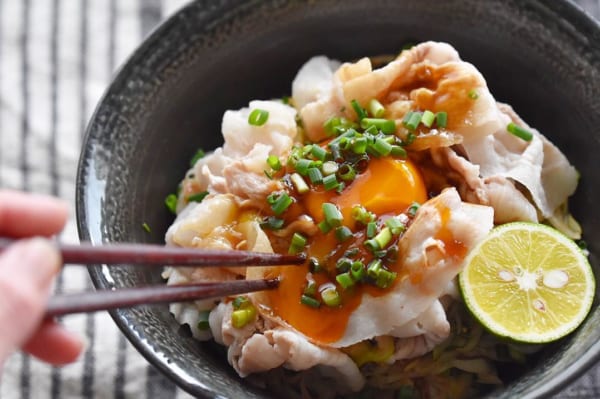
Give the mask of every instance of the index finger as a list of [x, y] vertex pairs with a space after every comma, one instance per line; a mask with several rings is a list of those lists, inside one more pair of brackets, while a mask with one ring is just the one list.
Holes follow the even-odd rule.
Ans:
[[66, 203], [53, 197], [37, 194], [32, 194], [8, 190], [0, 190], [0, 236], [19, 238], [34, 236], [51, 236], [61, 231], [67, 219], [68, 211]]

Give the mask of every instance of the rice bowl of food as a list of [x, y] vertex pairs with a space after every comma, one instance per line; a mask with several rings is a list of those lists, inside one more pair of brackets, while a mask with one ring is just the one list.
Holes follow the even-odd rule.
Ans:
[[[591, 149], [599, 145], [590, 132], [594, 119], [597, 64], [587, 55], [600, 50], [548, 22], [554, 18], [584, 21], [581, 36], [598, 27], [567, 4], [526, 6], [493, 2], [439, 6], [423, 3], [373, 4], [359, 34], [353, 29], [366, 7], [358, 4], [323, 3], [313, 7], [297, 3], [228, 4], [205, 12], [200, 2], [190, 5], [152, 35], [116, 78], [91, 122], [80, 167], [78, 213], [82, 237], [95, 243], [118, 241], [162, 242], [171, 246], [307, 254], [309, 261], [300, 267], [166, 269], [161, 273], [137, 272], [125, 266], [110, 272], [99, 266], [90, 272], [100, 288], [276, 277], [281, 283], [276, 290], [196, 302], [114, 311], [113, 318], [142, 353], [184, 388], [201, 397], [327, 397], [365, 395], [376, 397], [488, 397], [538, 396], [555, 391], [596, 359], [594, 317], [597, 218], [587, 206], [598, 198]], [[464, 14], [474, 15], [496, 24], [457, 29]], [[525, 27], [520, 41], [509, 47], [512, 24]], [[561, 54], [559, 66], [544, 61]], [[261, 16], [272, 18], [270, 26], [260, 25]], [[213, 21], [200, 28], [190, 22]], [[444, 16], [458, 16], [441, 25]], [[126, 208], [129, 199], [139, 205]]]

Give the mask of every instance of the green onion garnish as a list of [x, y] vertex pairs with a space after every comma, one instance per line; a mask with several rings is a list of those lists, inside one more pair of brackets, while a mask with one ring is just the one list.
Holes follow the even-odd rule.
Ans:
[[379, 155], [382, 156], [386, 156], [390, 154], [392, 150], [392, 145], [390, 144], [385, 140], [381, 138], [376, 138], [375, 142], [371, 148]]
[[364, 242], [364, 246], [370, 251], [374, 253], [375, 252], [381, 249], [379, 246], [378, 242], [373, 238], [365, 241]]
[[209, 317], [210, 311], [206, 310], [208, 311], [200, 311], [198, 315], [198, 319], [197, 328], [202, 331], [205, 331], [210, 329], [209, 321]]
[[354, 247], [349, 249], [344, 253], [344, 257], [348, 257], [350, 258], [355, 256], [359, 253], [359, 249], [360, 248]]
[[445, 128], [447, 125], [447, 113], [443, 111], [436, 113], [436, 123], [437, 127], [441, 128]]
[[427, 127], [431, 127], [435, 119], [435, 114], [432, 112], [428, 110], [424, 111], [421, 119], [421, 123]]
[[406, 227], [399, 219], [395, 217], [390, 217], [392, 218], [387, 219], [385, 223], [387, 227], [389, 227], [392, 234], [395, 235], [401, 234], [405, 229]]
[[335, 235], [336, 239], [340, 242], [344, 242], [353, 236], [352, 232], [348, 227], [344, 226], [340, 226], [335, 229]]
[[264, 125], [267, 121], [269, 117], [269, 112], [265, 110], [259, 109], [254, 109], [249, 115], [248, 119], [248, 123], [251, 125], [256, 126], [260, 126]]
[[473, 100], [475, 100], [479, 98], [479, 94], [478, 93], [475, 89], [470, 89], [468, 93], [468, 97]]
[[327, 151], [325, 149], [318, 145], [313, 145], [311, 150], [311, 154], [317, 159], [323, 161], [325, 161], [327, 155]]
[[416, 137], [416, 136], [413, 132], [409, 132], [406, 136], [407, 137], [403, 140], [403, 144], [406, 145], [410, 145], [415, 141]]
[[299, 194], [303, 194], [309, 191], [310, 188], [300, 174], [296, 173], [293, 173], [290, 177], [290, 179]]
[[414, 217], [416, 214], [420, 206], [420, 204], [416, 202], [413, 202], [409, 207], [407, 211], [408, 215], [412, 217]]
[[396, 158], [405, 158], [407, 157], [407, 153], [405, 149], [401, 146], [397, 145], [393, 145], [390, 152], [390, 155]]
[[358, 260], [353, 262], [350, 269], [350, 272], [352, 276], [355, 281], [360, 281], [364, 278], [365, 274], [365, 270], [363, 261]]
[[507, 126], [507, 131], [512, 134], [526, 141], [531, 141], [533, 137], [533, 134], [529, 131], [511, 122]]
[[293, 202], [293, 200], [288, 194], [284, 192], [279, 195], [271, 206], [272, 211], [273, 211], [276, 216], [280, 216]]
[[335, 189], [338, 187], [339, 183], [337, 180], [335, 173], [330, 175], [328, 175], [323, 178], [323, 183], [325, 190], [330, 190]]
[[349, 270], [352, 264], [352, 260], [348, 258], [344, 257], [342, 257], [337, 260], [336, 265], [336, 270], [339, 272], [345, 272]]
[[202, 202], [202, 201], [209, 193], [208, 191], [204, 191], [204, 192], [194, 194], [187, 197], [187, 201], [190, 202]]
[[341, 212], [335, 204], [329, 203], [322, 203], [322, 209], [324, 214], [325, 220], [331, 227], [336, 227], [340, 226], [343, 220], [343, 216]]
[[249, 299], [245, 296], [238, 296], [232, 301], [232, 305], [234, 309], [238, 309], [243, 308], [250, 304], [250, 303]]
[[190, 166], [193, 167], [199, 159], [203, 158], [205, 155], [205, 151], [202, 149], [198, 149], [191, 159], [190, 162]]
[[336, 134], [336, 127], [340, 126], [341, 125], [341, 121], [339, 117], [331, 117], [324, 123], [323, 127], [326, 133], [330, 136], [332, 136]]
[[422, 112], [418, 112], [414, 111], [416, 112], [411, 112], [407, 120], [403, 121], [404, 126], [408, 129], [412, 131], [416, 130], [416, 129], [421, 121], [422, 117]]
[[319, 228], [323, 234], [327, 234], [332, 228], [333, 227], [329, 225], [326, 220], [324, 220], [320, 222], [319, 221], [318, 226]]
[[363, 129], [367, 129], [373, 126], [380, 130], [383, 134], [393, 134], [396, 130], [396, 125], [394, 120], [385, 119], [379, 118], [365, 118], [361, 120], [361, 126]]
[[165, 204], [168, 209], [175, 215], [176, 211], [178, 199], [176, 194], [169, 194], [165, 199]]
[[334, 174], [338, 171], [338, 167], [339, 168], [337, 163], [332, 161], [328, 161], [324, 162], [321, 168], [322, 171], [325, 176]]
[[367, 225], [366, 234], [368, 238], [373, 238], [375, 235], [377, 231], [377, 226], [375, 222], [368, 222]]
[[376, 99], [371, 99], [368, 104], [368, 108], [371, 115], [376, 118], [382, 118], [385, 113], [385, 109], [383, 105]]
[[278, 171], [282, 168], [282, 165], [279, 158], [277, 156], [273, 155], [269, 155], [267, 158], [267, 163], [273, 170]]
[[287, 253], [294, 254], [302, 251], [306, 245], [307, 241], [306, 237], [305, 237], [301, 234], [297, 232], [293, 234], [290, 246]]
[[356, 176], [356, 172], [354, 168], [349, 164], [343, 164], [339, 169], [338, 173], [339, 177], [343, 180], [348, 181], [354, 180]]
[[346, 273], [339, 274], [336, 276], [336, 280], [344, 290], [346, 290], [351, 287], [354, 286], [355, 282], [352, 278], [349, 272], [344, 272]]
[[360, 205], [354, 205], [351, 212], [352, 218], [357, 221], [365, 225], [370, 222], [374, 221], [374, 214], [368, 211], [367, 210], [364, 206]]
[[383, 270], [382, 267], [382, 262], [380, 259], [376, 259], [372, 261], [371, 261], [367, 267], [367, 274], [370, 278], [375, 279], [378, 277], [379, 273]]
[[341, 298], [335, 286], [331, 283], [327, 283], [320, 287], [320, 291], [321, 297], [323, 301], [327, 306], [334, 307], [341, 305]]
[[304, 290], [304, 294], [306, 295], [313, 296], [316, 294], [317, 290], [317, 285], [315, 281], [309, 273], [309, 276], [307, 276], [307, 284]]
[[363, 120], [362, 119], [367, 117], [367, 113], [366, 112], [360, 105], [357, 101], [357, 100], [353, 99], [351, 102], [351, 105], [357, 115], [359, 121]]
[[375, 283], [376, 286], [383, 289], [388, 288], [393, 282], [396, 278], [397, 277], [397, 273], [388, 271], [389, 270], [381, 269], [377, 275]]
[[316, 299], [308, 295], [304, 294], [301, 297], [300, 302], [303, 304], [313, 308], [319, 308], [321, 304], [318, 299]]
[[313, 161], [308, 159], [300, 159], [295, 163], [295, 168], [297, 172], [304, 176], [308, 174], [308, 169], [313, 166]]
[[351, 143], [351, 147], [352, 151], [356, 154], [362, 154], [366, 153], [367, 147], [368, 142], [366, 137], [358, 137], [354, 139], [353, 139]]
[[254, 307], [236, 310], [232, 311], [232, 317], [231, 321], [234, 328], [242, 328], [253, 320], [256, 313]]
[[284, 224], [284, 220], [282, 219], [277, 218], [273, 216], [269, 216], [261, 223], [261, 227], [266, 228], [273, 230], [278, 230], [282, 228]]
[[321, 265], [320, 264], [318, 259], [314, 257], [311, 257], [309, 260], [309, 268], [312, 273], [317, 273], [321, 271], [323, 269]]
[[308, 169], [308, 173], [307, 173], [310, 180], [312, 184], [318, 184], [322, 183], [323, 177], [322, 173], [319, 169], [315, 167], [312, 167]]
[[389, 227], [385, 227], [373, 238], [377, 243], [379, 248], [382, 249], [386, 247], [390, 242], [392, 238], [392, 235], [391, 230]]
[[151, 233], [151, 229], [149, 225], [145, 222], [143, 224], [142, 222], [142, 227], [147, 233]]

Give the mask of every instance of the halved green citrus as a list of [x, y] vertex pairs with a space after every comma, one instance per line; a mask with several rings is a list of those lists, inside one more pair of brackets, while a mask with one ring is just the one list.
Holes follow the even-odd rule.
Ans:
[[469, 254], [465, 260], [465, 266], [458, 278], [465, 303], [475, 317], [493, 333], [517, 341], [531, 343], [545, 343], [561, 338], [579, 326], [589, 311], [594, 297], [595, 285], [594, 276], [587, 258], [574, 242], [556, 230], [544, 225], [532, 223], [516, 222], [495, 227]]

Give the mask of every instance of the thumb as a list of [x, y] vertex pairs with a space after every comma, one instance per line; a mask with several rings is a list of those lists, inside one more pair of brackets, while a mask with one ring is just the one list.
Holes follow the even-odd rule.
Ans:
[[60, 255], [47, 239], [34, 238], [19, 241], [3, 252], [0, 256], [0, 363], [14, 350], [21, 347], [34, 333], [41, 321], [54, 277], [60, 269], [61, 261]]

